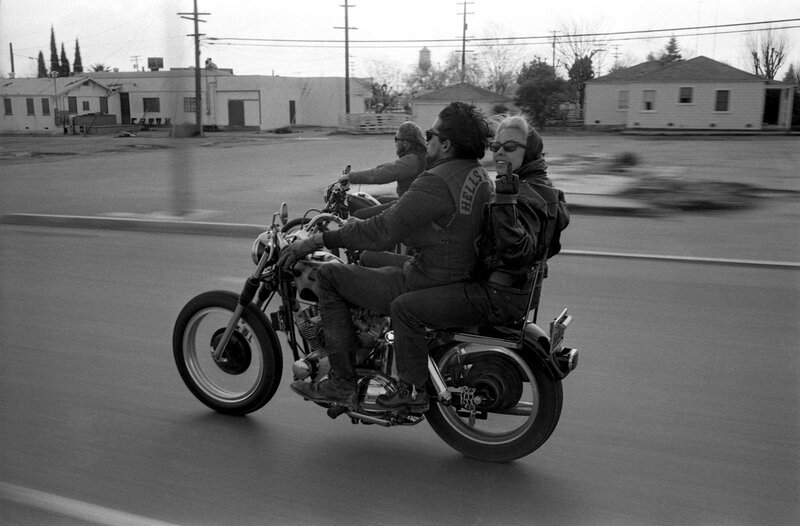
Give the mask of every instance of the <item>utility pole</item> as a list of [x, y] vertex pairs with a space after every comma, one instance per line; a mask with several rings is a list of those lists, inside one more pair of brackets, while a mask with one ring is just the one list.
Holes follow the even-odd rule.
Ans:
[[129, 57], [131, 58], [131, 59], [134, 63], [134, 69], [135, 71], [139, 71], [139, 64], [138, 62], [141, 57], [142, 56], [137, 55]]
[[465, 80], [465, 74], [466, 62], [465, 58], [466, 54], [466, 33], [468, 26], [466, 19], [467, 14], [475, 14], [473, 13], [467, 13], [467, 4], [475, 4], [472, 2], [462, 1], [462, 12], [457, 14], [463, 15], [462, 38], [462, 52], [461, 69], [461, 73], [460, 77], [462, 84]]
[[557, 31], [552, 31], [553, 35], [552, 50], [552, 65], [555, 71], [556, 65], [555, 61], [556, 45], [556, 37]]
[[349, 29], [358, 29], [354, 27], [349, 27], [349, 8], [356, 6], [348, 4], [346, 0], [344, 5], [340, 5], [345, 8], [345, 23], [344, 27], [333, 27], [336, 29], [344, 29], [345, 33], [345, 113], [349, 115], [350, 113], [350, 68], [349, 59], [350, 61], [349, 52]]
[[199, 37], [206, 35], [199, 33], [199, 22], [206, 22], [199, 19], [199, 15], [210, 15], [210, 13], [198, 13], [197, 9], [197, 0], [194, 0], [194, 8], [192, 13], [176, 13], [182, 18], [194, 21], [194, 33], [186, 36], [194, 36], [195, 54], [195, 86], [196, 118], [197, 132], [198, 136], [203, 137], [201, 83], [200, 54]]

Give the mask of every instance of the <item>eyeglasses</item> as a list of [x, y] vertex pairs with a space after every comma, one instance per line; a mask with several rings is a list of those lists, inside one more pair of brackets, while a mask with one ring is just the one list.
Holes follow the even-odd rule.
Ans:
[[493, 142], [489, 142], [489, 149], [493, 152], [497, 152], [502, 148], [504, 151], [509, 153], [514, 152], [519, 148], [526, 149], [525, 145], [523, 145], [514, 141], [506, 141], [505, 143]]
[[425, 133], [427, 142], [429, 142], [432, 140], [433, 136], [435, 136], [439, 137], [441, 142], [442, 141], [447, 140], [442, 134], [431, 129], [427, 129]]

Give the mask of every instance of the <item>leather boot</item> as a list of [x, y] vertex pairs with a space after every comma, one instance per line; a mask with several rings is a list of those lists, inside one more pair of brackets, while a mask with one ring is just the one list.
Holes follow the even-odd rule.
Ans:
[[289, 386], [293, 391], [307, 399], [316, 402], [331, 402], [351, 409], [357, 407], [358, 387], [356, 380], [354, 368], [351, 359], [350, 353], [340, 354], [328, 355], [331, 368], [328, 377], [315, 382], [295, 381]]
[[392, 393], [379, 396], [376, 400], [376, 404], [381, 407], [388, 409], [397, 409], [407, 407], [411, 412], [418, 413], [426, 412], [429, 408], [429, 396], [425, 387], [417, 387], [413, 384], [409, 384], [401, 380], [398, 384], [398, 389]]

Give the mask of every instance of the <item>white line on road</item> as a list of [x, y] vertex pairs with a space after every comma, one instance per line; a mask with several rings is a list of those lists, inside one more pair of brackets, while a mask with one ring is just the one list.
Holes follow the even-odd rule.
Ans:
[[780, 268], [796, 269], [800, 269], [800, 263], [796, 262], [780, 261], [748, 260], [724, 258], [695, 257], [687, 256], [662, 255], [627, 253], [576, 250], [564, 249], [559, 254], [583, 256], [656, 260], [705, 264], [718, 264], [738, 266], [750, 266]]
[[72, 499], [2, 482], [0, 482], [0, 502], [5, 501], [19, 504], [88, 523], [115, 526], [176, 526], [175, 524], [111, 509]]

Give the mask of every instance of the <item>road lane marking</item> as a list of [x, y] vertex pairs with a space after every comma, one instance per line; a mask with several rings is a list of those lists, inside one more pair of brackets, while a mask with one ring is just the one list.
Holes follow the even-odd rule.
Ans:
[[85, 502], [67, 498], [7, 483], [0, 482], [0, 501], [12, 502], [36, 509], [88, 523], [112, 526], [178, 526], [174, 523], [170, 523], [103, 507]]
[[636, 259], [657, 260], [677, 262], [684, 262], [702, 264], [715, 264], [720, 265], [743, 266], [767, 267], [776, 268], [800, 269], [800, 262], [757, 260], [750, 260], [723, 258], [695, 257], [689, 256], [662, 255], [595, 251], [590, 251], [566, 249], [560, 251], [559, 254], [580, 256]]

